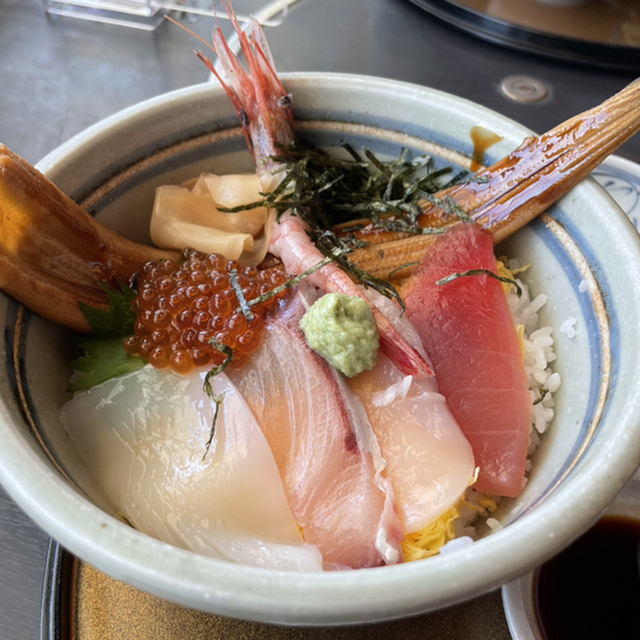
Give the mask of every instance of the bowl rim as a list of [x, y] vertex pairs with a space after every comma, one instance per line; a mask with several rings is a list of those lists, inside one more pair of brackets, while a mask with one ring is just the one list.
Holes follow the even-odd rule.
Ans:
[[534, 572], [530, 572], [519, 578], [502, 586], [501, 593], [506, 621], [513, 640], [541, 640], [542, 637], [534, 613], [528, 609], [533, 605], [533, 594], [535, 579]]
[[[632, 475], [640, 460], [640, 430], [627, 429], [626, 438], [603, 444], [600, 456], [587, 461], [590, 514], [580, 513], [559, 523], [552, 537], [544, 525], [546, 517], [521, 517], [495, 536], [488, 536], [453, 554], [430, 558], [428, 563], [409, 563], [360, 571], [299, 574], [238, 565], [194, 554], [148, 537], [109, 516], [87, 500], [46, 465], [41, 454], [28, 446], [10, 426], [11, 419], [4, 404], [0, 404], [0, 433], [4, 434], [0, 457], [0, 481], [17, 504], [46, 531], [77, 556], [118, 579], [159, 596], [190, 607], [244, 619], [293, 624], [349, 624], [382, 620], [430, 611], [468, 599], [517, 577], [552, 555], [592, 523]], [[515, 122], [477, 104], [437, 90], [408, 83], [367, 76], [332, 73], [281, 74], [284, 84], [290, 88], [336, 84], [346, 89], [365, 86], [423, 99], [437, 100], [484, 119], [507, 134], [524, 138], [532, 132]], [[137, 104], [96, 123], [50, 153], [36, 166], [45, 173], [51, 173], [58, 165], [100, 137], [108, 137], [117, 128], [153, 110], [209, 92], [222, 92], [221, 88], [206, 84], [173, 91]], [[551, 517], [564, 512], [585, 495], [585, 482], [570, 476], [554, 502], [540, 504], [534, 513]], [[594, 180], [589, 179], [574, 189], [573, 194], [618, 210], [621, 217], [627, 217]], [[624, 422], [634, 426], [640, 413], [640, 389], [629, 399]], [[518, 565], [504, 573], [505, 547], [509, 545], [518, 550]], [[640, 257], [640, 237], [623, 237], [624, 247]], [[82, 517], [82, 526], [67, 526]], [[606, 463], [615, 453], [616, 465]], [[607, 486], [596, 481], [606, 475]], [[635, 286], [640, 297], [640, 279]]]

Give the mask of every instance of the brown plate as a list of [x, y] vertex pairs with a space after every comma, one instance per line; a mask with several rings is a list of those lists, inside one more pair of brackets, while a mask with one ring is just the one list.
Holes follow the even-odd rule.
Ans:
[[404, 620], [353, 627], [281, 627], [211, 615], [168, 602], [119, 582], [69, 554], [53, 540], [49, 548], [44, 579], [40, 640], [248, 640], [399, 640], [413, 637], [423, 640], [510, 640], [499, 592], [495, 591], [472, 601], [430, 614]]

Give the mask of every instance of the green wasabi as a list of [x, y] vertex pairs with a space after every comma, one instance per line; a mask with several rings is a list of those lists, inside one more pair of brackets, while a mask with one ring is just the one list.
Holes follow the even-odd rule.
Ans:
[[365, 370], [372, 369], [377, 362], [379, 350], [379, 336], [369, 304], [361, 298], [342, 294], [326, 294], [314, 303], [300, 321], [300, 326], [304, 333], [308, 344], [333, 366], [349, 377], [353, 377]]

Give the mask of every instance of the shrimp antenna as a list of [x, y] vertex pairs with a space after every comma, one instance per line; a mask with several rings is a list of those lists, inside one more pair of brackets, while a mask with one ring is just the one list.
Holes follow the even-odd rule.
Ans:
[[165, 18], [173, 23], [182, 29], [187, 32], [201, 42], [210, 49], [215, 52], [215, 49], [212, 44], [207, 41], [192, 30], [187, 27], [170, 16], [166, 14]]

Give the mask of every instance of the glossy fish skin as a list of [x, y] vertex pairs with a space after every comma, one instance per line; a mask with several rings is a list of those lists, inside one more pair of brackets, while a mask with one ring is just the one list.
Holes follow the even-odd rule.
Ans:
[[[585, 178], [609, 155], [640, 130], [640, 79], [636, 79], [616, 94], [601, 104], [569, 119], [542, 135], [525, 139], [513, 152], [478, 174], [482, 180], [457, 185], [436, 194], [440, 198], [451, 197], [478, 224], [491, 233], [495, 244], [500, 242], [554, 204], [581, 180]], [[366, 228], [356, 235], [369, 244], [353, 252], [349, 259], [373, 275], [386, 279], [391, 272], [395, 280], [410, 275], [410, 266], [400, 269], [401, 265], [411, 264], [420, 260], [436, 236], [428, 234], [420, 234], [399, 239], [403, 234]], [[417, 222], [424, 226], [448, 226], [459, 222], [457, 216], [450, 216], [432, 203], [425, 203], [424, 212]], [[367, 224], [361, 220], [351, 224]], [[346, 225], [340, 231], [349, 231]]]
[[400, 292], [407, 306], [407, 316], [416, 329], [433, 364], [440, 392], [444, 395], [453, 414], [472, 447], [476, 462], [480, 469], [475, 489], [491, 494], [515, 497], [522, 491], [532, 408], [519, 340], [500, 282], [486, 275], [461, 277], [438, 286], [436, 282], [453, 274], [475, 269], [486, 269], [496, 273], [496, 264], [491, 236], [475, 224], [461, 224], [454, 227], [437, 239]]
[[[104, 309], [108, 301], [98, 283], [114, 276], [127, 282], [145, 261], [171, 257], [169, 253], [127, 240], [105, 228], [64, 195], [38, 171], [0, 144], [0, 289], [43, 317], [86, 333], [91, 329], [77, 306], [79, 301]], [[436, 195], [453, 197], [477, 222], [492, 230], [495, 242], [499, 242], [556, 201], [640, 129], [640, 80], [636, 80], [601, 105], [568, 120], [542, 136], [526, 140], [516, 151], [481, 173], [487, 182], [460, 185]], [[266, 138], [283, 143], [292, 140], [290, 96], [279, 86], [272, 59], [259, 25], [253, 24], [253, 39], [261, 53], [251, 54], [251, 44], [239, 28], [239, 36], [260, 74], [259, 86], [263, 89], [273, 86], [270, 110], [248, 123], [245, 107], [230, 87], [226, 87], [239, 112], [250, 149], [258, 152], [257, 170], [271, 167], [266, 161], [272, 155], [267, 149], [260, 151]], [[399, 279], [409, 275], [411, 262], [419, 261], [434, 238], [427, 233], [400, 239], [396, 232], [365, 232], [363, 237], [370, 245], [354, 251], [349, 257], [355, 264], [377, 277]], [[446, 223], [433, 205], [426, 208], [423, 223], [438, 226]], [[216, 41], [224, 59], [230, 58], [220, 35]], [[268, 136], [261, 135], [271, 128], [273, 116], [280, 126]], [[392, 354], [402, 355], [399, 345], [389, 340]], [[227, 71], [234, 75], [238, 62], [229, 61]], [[261, 129], [255, 135], [246, 128], [253, 123]], [[95, 267], [103, 274], [96, 278]]]
[[318, 295], [309, 285], [298, 285], [296, 292], [267, 323], [267, 336], [246, 367], [230, 375], [262, 427], [278, 465], [294, 517], [301, 528], [306, 541], [318, 547], [328, 568], [362, 568], [394, 563], [400, 560], [399, 544], [402, 538], [391, 484], [382, 475], [385, 464], [364, 408], [348, 387], [344, 377], [308, 346], [298, 325], [300, 318]]
[[170, 544], [205, 555], [253, 566], [292, 571], [322, 571], [322, 559], [318, 550], [304, 542], [290, 510], [273, 456], [260, 429], [239, 393], [223, 373], [212, 380], [214, 395], [224, 395], [216, 423], [216, 432], [209, 451], [205, 454], [216, 404], [203, 391], [203, 371], [181, 376], [148, 366], [125, 377], [108, 381], [76, 396], [62, 407], [61, 419], [82, 459], [107, 498], [137, 529]]
[[100, 284], [104, 282], [116, 287], [118, 279], [128, 283], [132, 276], [145, 261], [178, 258], [179, 254], [135, 243], [104, 227], [32, 166], [0, 143], [0, 290], [40, 315], [77, 331], [90, 332], [90, 326], [80, 309], [79, 301], [98, 308], [108, 308], [109, 301]]

